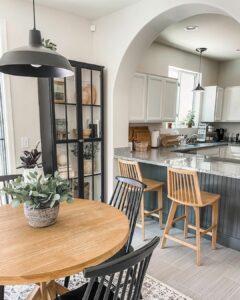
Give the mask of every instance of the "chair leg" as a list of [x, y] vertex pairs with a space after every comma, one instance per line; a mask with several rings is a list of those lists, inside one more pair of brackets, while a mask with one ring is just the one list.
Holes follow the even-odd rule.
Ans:
[[197, 246], [196, 255], [196, 261], [198, 266], [202, 265], [201, 264], [200, 246], [200, 241], [201, 237], [200, 230], [200, 209], [199, 207], [195, 207], [196, 223], [196, 248]]
[[0, 300], [4, 300], [4, 286], [0, 285]]
[[178, 205], [177, 203], [173, 201], [171, 205], [171, 206], [168, 217], [167, 221], [163, 234], [160, 244], [160, 248], [164, 248], [166, 242], [166, 238], [165, 235], [168, 234], [172, 226], [173, 221], [176, 211]]
[[162, 191], [162, 186], [157, 193], [158, 193], [158, 209], [160, 209], [159, 212], [159, 221], [160, 229], [162, 229], [163, 223], [163, 210], [162, 212], [163, 206]]
[[64, 282], [64, 287], [68, 288], [69, 283], [70, 279], [70, 276], [66, 276], [68, 277], [65, 277]]
[[189, 217], [188, 210], [188, 206], [185, 205], [185, 213], [184, 228], [184, 239], [187, 239], [188, 237], [188, 215]]
[[144, 195], [142, 196], [141, 205], [141, 222], [142, 224], [141, 225], [142, 239], [144, 242], [145, 238], [145, 221], [144, 206]]
[[212, 227], [213, 225], [212, 234], [212, 249], [214, 250], [216, 249], [217, 233], [218, 217], [218, 211], [219, 201], [216, 201], [212, 206]]

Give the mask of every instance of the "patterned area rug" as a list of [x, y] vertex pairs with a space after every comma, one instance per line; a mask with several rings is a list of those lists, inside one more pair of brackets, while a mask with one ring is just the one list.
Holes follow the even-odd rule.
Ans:
[[[150, 276], [151, 275], [146, 275], [144, 281], [142, 290], [143, 300], [152, 300], [156, 299], [163, 300], [192, 300], [186, 296], [167, 285]], [[25, 300], [27, 296], [33, 289], [35, 285], [25, 285], [21, 286], [5, 286], [5, 295], [4, 300]], [[71, 276], [70, 286], [69, 284], [69, 289], [75, 289], [82, 285], [86, 281], [81, 273]], [[58, 282], [63, 284], [63, 280], [59, 279]]]

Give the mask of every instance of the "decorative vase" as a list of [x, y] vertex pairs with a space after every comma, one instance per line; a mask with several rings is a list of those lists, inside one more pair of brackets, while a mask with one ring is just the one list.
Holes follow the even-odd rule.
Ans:
[[95, 169], [92, 171], [92, 159], [84, 159], [84, 174], [87, 175], [94, 173], [92, 172], [94, 171], [95, 171], [96, 167], [96, 163], [94, 159], [93, 164], [93, 168]]
[[52, 225], [57, 222], [56, 221], [58, 216], [59, 210], [59, 204], [56, 206], [52, 208], [38, 209], [33, 209], [24, 204], [24, 213], [28, 223], [31, 227], [38, 228], [46, 227]]
[[192, 128], [192, 124], [188, 124], [188, 128]]

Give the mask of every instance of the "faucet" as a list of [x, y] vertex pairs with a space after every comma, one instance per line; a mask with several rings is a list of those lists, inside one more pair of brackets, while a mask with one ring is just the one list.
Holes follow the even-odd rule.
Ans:
[[186, 143], [189, 144], [196, 144], [197, 143], [197, 139], [198, 135], [197, 134], [193, 134], [188, 138], [186, 139]]

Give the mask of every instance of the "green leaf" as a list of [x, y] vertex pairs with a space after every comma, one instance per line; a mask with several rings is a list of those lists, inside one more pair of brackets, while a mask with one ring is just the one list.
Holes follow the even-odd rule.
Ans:
[[60, 199], [62, 197], [58, 194], [55, 194], [52, 199], [52, 200], [56, 201]]
[[12, 207], [15, 208], [19, 206], [20, 202], [18, 199], [13, 199], [11, 203]]

